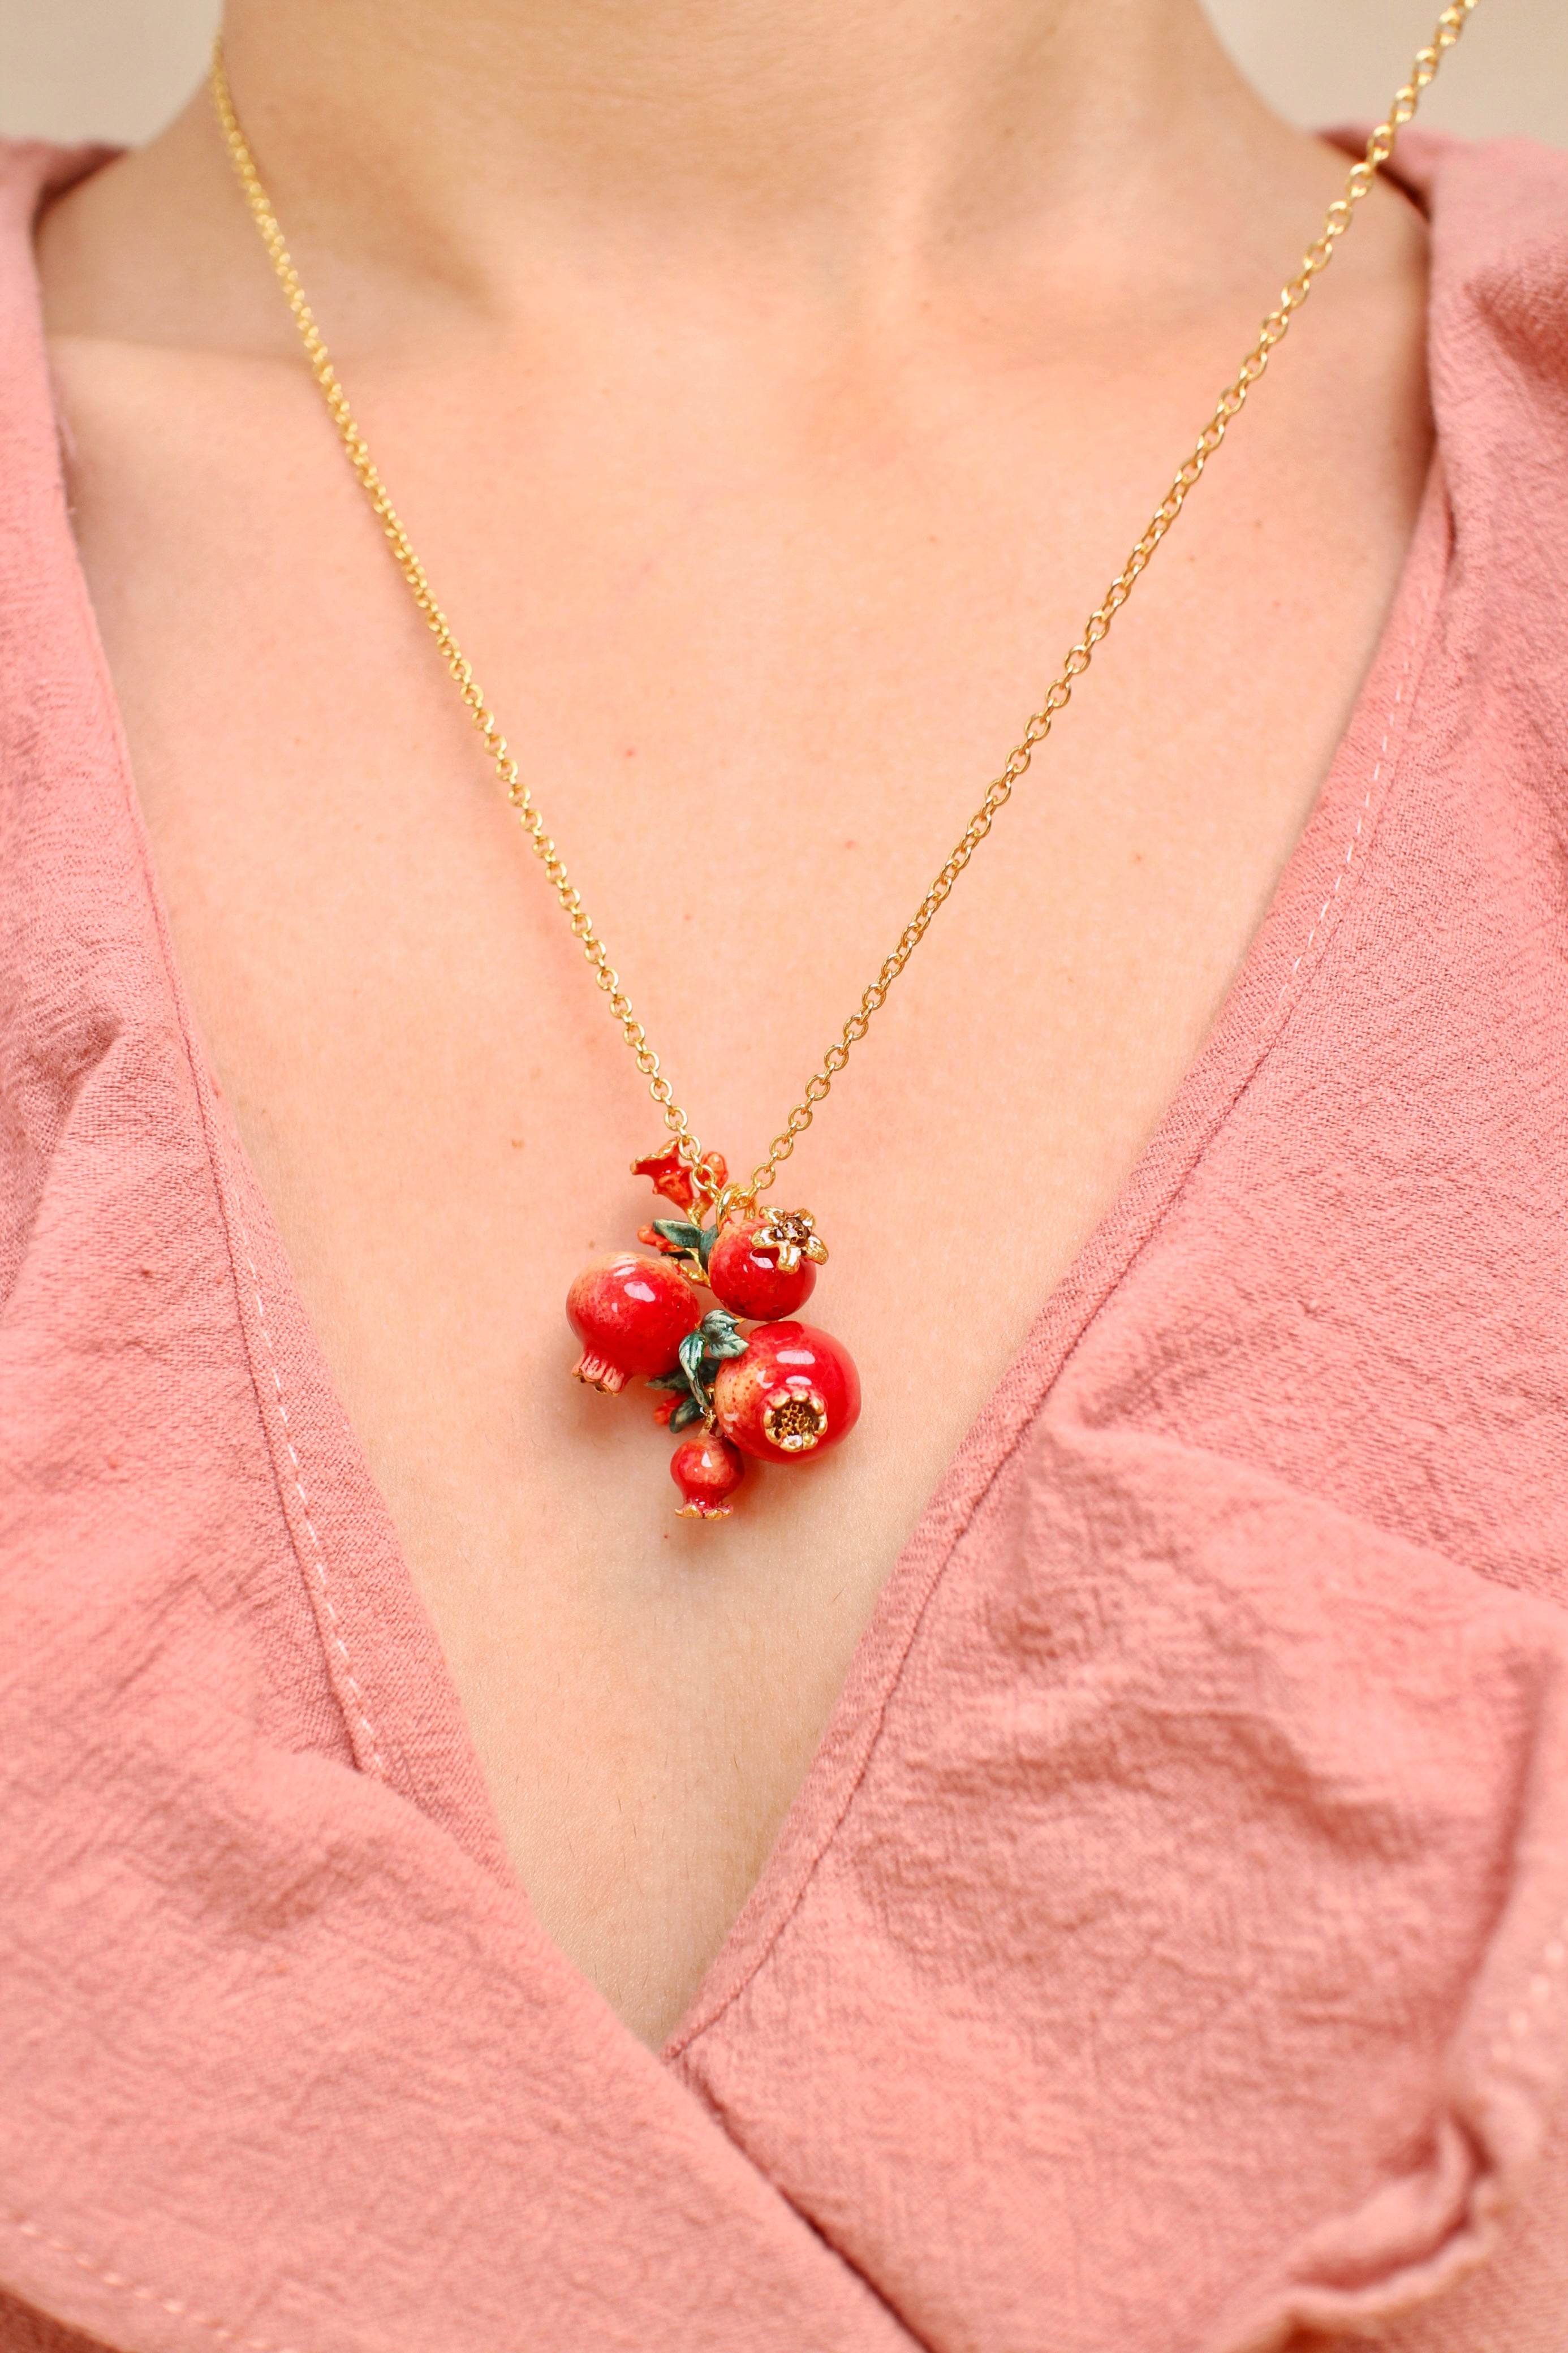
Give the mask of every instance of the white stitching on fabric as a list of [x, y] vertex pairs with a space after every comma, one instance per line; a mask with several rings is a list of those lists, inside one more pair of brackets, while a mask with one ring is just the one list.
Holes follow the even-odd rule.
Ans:
[[245, 2348], [245, 2353], [300, 2353], [300, 2348], [282, 2345], [274, 2340], [245, 2335], [191, 2307], [181, 2299], [159, 2295], [155, 2291], [106, 2268], [92, 2257], [13, 2210], [0, 2210], [0, 2217], [10, 2223], [21, 2235], [70, 2258], [79, 2267], [100, 2280], [106, 2287], [184, 2320], [212, 2334], [220, 2342]]
[[1291, 965], [1289, 976], [1281, 986], [1278, 1002], [1283, 1003], [1340, 890], [1342, 882], [1353, 860], [1370, 810], [1373, 792], [1378, 782], [1387, 753], [1395, 712], [1400, 702], [1408, 673], [1409, 659], [1407, 654], [1405, 667], [1397, 684], [1374, 767], [1357, 818], [1353, 832], [1331, 892], [1321, 907], [1301, 951]]
[[313, 1520], [303, 1482], [301, 1461], [295, 1447], [279, 1365], [262, 1297], [259, 1277], [242, 1216], [238, 1220], [246, 1261], [251, 1278], [258, 1319], [266, 1345], [277, 1405], [304, 1523], [313, 1548], [311, 1561], [334, 1648], [340, 1659], [342, 1680], [352, 1697], [360, 1728], [367, 1740], [374, 1770], [384, 1778], [388, 1769], [379, 1746], [378, 1736], [367, 1713], [362, 1688], [353, 1671], [351, 1655], [342, 1635], [339, 1615], [332, 1599], [324, 1548]]
[[1544, 2010], [1568, 1958], [1568, 1913], [1566, 1913], [1541, 1952], [1539, 1968], [1531, 1978], [1524, 2000], [1509, 2013], [1506, 2032], [1494, 2036], [1490, 2045], [1490, 2055], [1495, 2063], [1505, 2060]]

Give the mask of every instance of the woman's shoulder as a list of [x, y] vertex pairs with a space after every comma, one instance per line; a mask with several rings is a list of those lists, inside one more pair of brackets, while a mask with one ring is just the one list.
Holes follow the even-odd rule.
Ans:
[[1522, 247], [1554, 251], [1559, 268], [1568, 265], [1568, 152], [1520, 135], [1475, 140], [1436, 131], [1411, 131], [1402, 135], [1392, 167], [1394, 177], [1414, 193], [1433, 218], [1435, 232], [1464, 250], [1493, 252]]
[[40, 139], [0, 137], [0, 283], [31, 274], [32, 228], [37, 214], [47, 202], [110, 160], [121, 151], [100, 142], [62, 144]]
[[43, 141], [0, 138], [0, 500], [5, 502], [8, 528], [14, 528], [16, 507], [39, 472], [51, 473], [56, 460], [52, 403], [49, 397], [35, 236], [37, 220], [52, 200], [111, 159], [116, 151], [100, 145], [65, 146]]
[[1453, 524], [1456, 559], [1449, 583], [1448, 640], [1466, 663], [1468, 703], [1481, 699], [1498, 721], [1531, 733], [1548, 704], [1568, 713], [1568, 585], [1560, 553], [1568, 534], [1568, 153], [1516, 137], [1479, 142], [1427, 132], [1399, 142], [1399, 179], [1426, 212], [1431, 227], [1428, 367], [1438, 458]]
[[1425, 208], [1431, 225], [1433, 368], [1439, 409], [1444, 396], [1500, 395], [1507, 385], [1528, 394], [1548, 386], [1559, 395], [1537, 422], [1562, 438], [1568, 430], [1568, 153], [1521, 138], [1473, 141], [1430, 132], [1410, 135], [1398, 151], [1398, 177]]

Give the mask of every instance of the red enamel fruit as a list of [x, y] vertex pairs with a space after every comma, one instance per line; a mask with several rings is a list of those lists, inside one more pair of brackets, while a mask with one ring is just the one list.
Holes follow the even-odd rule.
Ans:
[[658, 1377], [675, 1369], [680, 1343], [702, 1318], [703, 1303], [689, 1281], [671, 1261], [624, 1250], [590, 1263], [572, 1283], [566, 1304], [567, 1317], [584, 1349], [574, 1377], [606, 1393], [617, 1393], [634, 1375]]
[[734, 1314], [750, 1319], [768, 1321], [792, 1316], [806, 1301], [815, 1287], [817, 1269], [811, 1260], [802, 1255], [791, 1271], [779, 1267], [776, 1253], [755, 1250], [752, 1238], [769, 1224], [766, 1218], [754, 1214], [728, 1221], [711, 1250], [707, 1276], [717, 1301]]
[[736, 1448], [714, 1433], [702, 1432], [683, 1441], [676, 1450], [670, 1463], [670, 1472], [682, 1496], [677, 1515], [708, 1520], [730, 1515], [732, 1497], [745, 1475], [745, 1462]]
[[859, 1415], [860, 1393], [857, 1370], [847, 1350], [828, 1334], [795, 1321], [764, 1324], [752, 1333], [744, 1354], [720, 1365], [712, 1394], [721, 1433], [749, 1457], [785, 1463], [811, 1459], [846, 1436]]

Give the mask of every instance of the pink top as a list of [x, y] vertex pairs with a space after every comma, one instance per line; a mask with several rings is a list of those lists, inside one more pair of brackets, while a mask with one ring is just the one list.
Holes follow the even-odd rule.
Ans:
[[1568, 156], [1415, 139], [1401, 160], [1435, 227], [1432, 363], [1440, 456], [1390, 625], [1315, 814], [1215, 1031], [1134, 1176], [980, 1419], [886, 1589], [812, 1771], [754, 1894], [668, 2051], [651, 2057], [543, 1936], [508, 1868], [445, 1666], [305, 1319], [275, 1231], [191, 1032], [63, 497], [27, 235], [41, 187], [83, 161], [16, 147], [0, 163], [0, 1545], [5, 1610], [0, 1650], [0, 2346], [258, 2353], [1253, 2353], [1390, 2319], [1400, 2353], [1560, 2353], [1568, 2342]]

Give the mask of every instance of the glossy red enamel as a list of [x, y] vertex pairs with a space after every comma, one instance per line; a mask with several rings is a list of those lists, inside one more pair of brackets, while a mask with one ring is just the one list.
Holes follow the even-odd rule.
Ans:
[[809, 1297], [816, 1285], [817, 1268], [809, 1259], [802, 1257], [795, 1268], [787, 1271], [777, 1265], [776, 1256], [755, 1250], [752, 1238], [766, 1226], [766, 1219], [755, 1214], [729, 1221], [711, 1250], [708, 1278], [718, 1302], [736, 1315], [764, 1322], [793, 1316]]
[[593, 1262], [578, 1275], [568, 1293], [567, 1318], [584, 1350], [574, 1372], [577, 1378], [609, 1394], [616, 1392], [634, 1376], [661, 1377], [675, 1368], [680, 1343], [700, 1320], [703, 1305], [691, 1284], [671, 1261], [625, 1250]]
[[847, 1351], [827, 1333], [795, 1321], [763, 1324], [752, 1333], [744, 1355], [721, 1365], [712, 1392], [720, 1430], [742, 1452], [759, 1460], [791, 1463], [811, 1459], [840, 1440], [853, 1426], [861, 1409], [858, 1376]]

